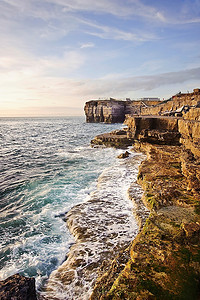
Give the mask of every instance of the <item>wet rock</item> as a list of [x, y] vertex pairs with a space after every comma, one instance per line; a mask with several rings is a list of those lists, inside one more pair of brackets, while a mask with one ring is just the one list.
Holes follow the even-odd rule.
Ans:
[[29, 278], [16, 274], [14, 275], [9, 277], [5, 280], [4, 281], [0, 281], [0, 299], [3, 300], [37, 300], [36, 292], [35, 287], [35, 279], [33, 278]]
[[125, 149], [129, 146], [131, 146], [133, 142], [133, 139], [127, 137], [127, 132], [123, 130], [122, 132], [121, 130], [117, 131], [116, 130], [109, 133], [101, 134], [102, 135], [97, 135], [91, 142], [92, 147], [97, 146], [101, 146], [103, 145], [107, 147], [111, 147]]
[[130, 153], [127, 151], [123, 153], [122, 153], [119, 155], [118, 156], [119, 159], [123, 159], [129, 157]]

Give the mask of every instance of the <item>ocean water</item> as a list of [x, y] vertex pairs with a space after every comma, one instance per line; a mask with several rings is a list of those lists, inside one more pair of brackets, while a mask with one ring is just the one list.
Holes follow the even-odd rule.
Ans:
[[[4, 118], [0, 119], [0, 214], [0, 281], [18, 272], [23, 275], [36, 278], [37, 289], [41, 290], [50, 274], [62, 264], [74, 240], [68, 229], [64, 220], [65, 213], [77, 204], [89, 201], [98, 188], [98, 176], [101, 182], [104, 177], [104, 185], [108, 195], [105, 197], [112, 197], [113, 189], [118, 196], [123, 194], [133, 180], [133, 174], [115, 157], [123, 151], [110, 148], [90, 148], [90, 141], [95, 135], [121, 128], [122, 124], [93, 124], [85, 123], [85, 117], [65, 117], [61, 118]], [[122, 185], [120, 178], [124, 178], [126, 183]], [[101, 189], [98, 197], [103, 198]], [[135, 169], [134, 178], [138, 175]], [[127, 210], [126, 203], [123, 210]]]

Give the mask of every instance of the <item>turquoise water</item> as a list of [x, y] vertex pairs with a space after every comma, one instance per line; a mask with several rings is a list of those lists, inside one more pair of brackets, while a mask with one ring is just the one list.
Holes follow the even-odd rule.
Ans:
[[4, 118], [0, 119], [0, 198], [0, 280], [18, 272], [26, 276], [35, 276], [38, 289], [49, 276], [51, 272], [62, 263], [70, 246], [74, 242], [73, 238], [69, 233], [63, 218], [65, 213], [75, 204], [85, 201], [90, 193], [96, 186], [96, 180], [105, 168], [113, 164], [116, 159], [116, 149], [90, 148], [90, 141], [95, 135], [120, 128], [121, 124], [91, 124], [85, 123], [85, 117], [66, 117], [64, 118]]

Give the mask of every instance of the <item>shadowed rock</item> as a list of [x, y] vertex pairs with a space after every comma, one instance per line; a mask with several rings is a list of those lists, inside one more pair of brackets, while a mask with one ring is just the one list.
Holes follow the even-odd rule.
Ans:
[[14, 275], [9, 277], [5, 280], [4, 281], [0, 281], [0, 299], [3, 300], [37, 300], [36, 292], [35, 287], [35, 279], [33, 278], [29, 278], [16, 274]]

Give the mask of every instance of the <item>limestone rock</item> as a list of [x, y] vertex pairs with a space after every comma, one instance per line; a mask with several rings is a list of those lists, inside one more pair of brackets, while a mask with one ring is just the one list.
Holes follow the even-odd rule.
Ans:
[[95, 146], [99, 146], [104, 145], [108, 147], [112, 147], [124, 149], [125, 148], [127, 148], [127, 146], [131, 146], [133, 142], [133, 139], [127, 137], [127, 132], [123, 130], [116, 131], [115, 129], [115, 131], [108, 133], [102, 134], [97, 136], [91, 141], [91, 145], [94, 147]]
[[93, 100], [86, 102], [84, 109], [85, 111], [86, 118], [86, 122], [93, 123], [97, 123], [101, 122], [108, 123], [123, 123], [125, 119], [125, 116], [129, 114], [133, 115], [134, 114], [140, 114], [141, 110], [141, 109], [144, 105], [145, 107], [154, 105], [160, 102], [161, 101], [152, 101], [148, 100], [140, 101], [134, 101], [128, 100], [124, 101], [120, 100], [116, 100], [111, 98], [110, 100]]

